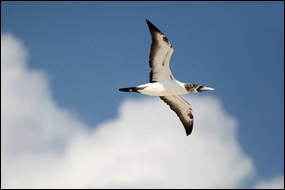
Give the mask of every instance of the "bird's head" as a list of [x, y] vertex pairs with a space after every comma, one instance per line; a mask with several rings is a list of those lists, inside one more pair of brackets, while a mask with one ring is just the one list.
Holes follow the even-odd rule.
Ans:
[[186, 90], [190, 93], [193, 93], [207, 91], [214, 90], [214, 88], [207, 87], [199, 84], [186, 83], [185, 86]]

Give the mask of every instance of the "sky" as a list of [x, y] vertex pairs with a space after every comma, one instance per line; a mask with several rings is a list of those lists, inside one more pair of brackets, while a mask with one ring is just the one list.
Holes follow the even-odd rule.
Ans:
[[[1, 1], [1, 188], [284, 188], [284, 2], [5, 2]], [[174, 112], [157, 97], [150, 97], [134, 93], [121, 93], [118, 88], [138, 85], [148, 82], [149, 76], [148, 58], [150, 49], [151, 39], [145, 20], [149, 20], [167, 36], [175, 50], [171, 59], [172, 72], [178, 81], [196, 83], [215, 88], [215, 91], [186, 95], [182, 96], [192, 105], [195, 119], [194, 129], [190, 136], [186, 136], [182, 125]]]

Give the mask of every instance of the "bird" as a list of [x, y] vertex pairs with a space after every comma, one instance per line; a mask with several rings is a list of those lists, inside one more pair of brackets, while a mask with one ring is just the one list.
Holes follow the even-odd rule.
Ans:
[[154, 25], [150, 21], [146, 19], [147, 24], [152, 38], [152, 40], [149, 57], [149, 64], [150, 68], [149, 79], [149, 83], [142, 84], [137, 86], [123, 88], [119, 88], [119, 91], [126, 92], [133, 92], [140, 93], [145, 95], [154, 96], [158, 96], [162, 100], [176, 113], [183, 125], [187, 136], [191, 134], [193, 129], [194, 122], [194, 118], [191, 104], [184, 100], [181, 96], [185, 94], [192, 93], [214, 90], [214, 88], [207, 87], [199, 84], [189, 83], [184, 83], [176, 80], [170, 69], [170, 60], [173, 53], [174, 49], [167, 37]]

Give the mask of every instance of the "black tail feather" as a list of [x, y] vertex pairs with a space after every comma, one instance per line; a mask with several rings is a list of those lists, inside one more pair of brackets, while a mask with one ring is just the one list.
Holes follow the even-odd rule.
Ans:
[[137, 89], [137, 87], [129, 87], [127, 88], [120, 88], [119, 90], [123, 92], [138, 92]]

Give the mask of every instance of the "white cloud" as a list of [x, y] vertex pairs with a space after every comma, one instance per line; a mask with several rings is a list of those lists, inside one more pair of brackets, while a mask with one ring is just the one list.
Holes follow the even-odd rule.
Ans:
[[273, 178], [269, 180], [263, 181], [258, 182], [255, 187], [257, 189], [284, 189], [284, 176], [277, 176], [273, 177]]
[[4, 148], [6, 153], [13, 155], [21, 152], [34, 151], [36, 150], [41, 151], [48, 149], [63, 148], [63, 146], [74, 132], [76, 130], [80, 129], [83, 124], [68, 112], [58, 107], [50, 95], [50, 92], [47, 80], [45, 75], [42, 71], [29, 70], [26, 64], [27, 54], [24, 48], [20, 42], [9, 34], [1, 35], [1, 116], [2, 136], [3, 144], [1, 148]]
[[1, 34], [1, 175], [1, 188], [239, 188], [255, 173], [253, 162], [242, 150], [236, 138], [236, 131], [237, 123], [234, 118], [226, 113], [223, 109], [220, 101], [216, 97], [194, 96], [186, 96], [193, 106], [195, 117], [195, 127], [191, 136], [187, 137], [179, 120], [171, 110], [161, 101], [157, 98], [146, 98], [138, 100], [127, 99], [120, 105], [118, 118], [105, 122], [93, 130], [67, 110], [59, 107], [50, 95], [50, 89], [47, 78], [43, 72], [30, 69], [26, 66], [27, 53], [17, 38], [7, 34]]

